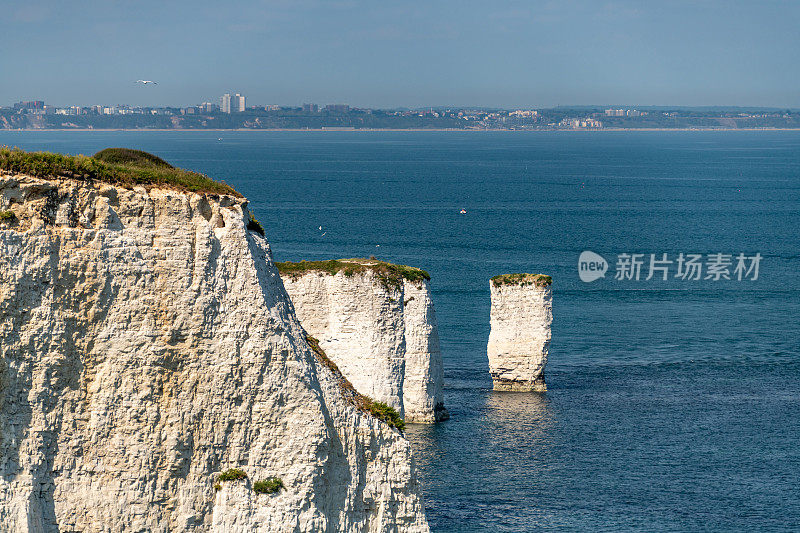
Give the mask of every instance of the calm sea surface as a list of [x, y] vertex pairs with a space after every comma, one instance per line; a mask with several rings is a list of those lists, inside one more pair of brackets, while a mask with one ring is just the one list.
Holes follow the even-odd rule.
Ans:
[[[86, 155], [110, 146], [134, 147], [155, 153], [173, 163], [223, 179], [245, 194], [266, 230], [277, 260], [370, 256], [421, 267], [431, 272], [445, 367], [445, 402], [453, 419], [436, 427], [413, 426], [406, 432], [413, 445], [433, 531], [599, 530], [604, 531], [798, 531], [800, 520], [800, 132], [552, 132], [0, 132], [0, 144]], [[493, 393], [485, 355], [489, 329], [489, 276], [510, 272], [543, 272], [554, 276], [554, 321], [546, 394]], [[651, 252], [675, 261], [679, 253], [762, 255], [758, 280], [689, 281], [671, 278], [646, 280]], [[585, 249], [603, 255], [611, 266], [606, 278], [587, 284], [578, 279], [577, 257]], [[641, 280], [613, 280], [617, 256], [623, 253], [645, 253]]]

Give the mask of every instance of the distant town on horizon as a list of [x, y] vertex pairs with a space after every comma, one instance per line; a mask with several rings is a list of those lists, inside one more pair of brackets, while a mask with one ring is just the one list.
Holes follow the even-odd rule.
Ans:
[[164, 129], [187, 130], [210, 129], [289, 129], [312, 130], [405, 129], [504, 130], [592, 130], [615, 129], [800, 129], [800, 109], [718, 106], [691, 107], [673, 106], [563, 106], [548, 108], [511, 109], [470, 107], [444, 107], [379, 109], [354, 107], [340, 103], [323, 105], [308, 103], [297, 106], [263, 105], [246, 106], [246, 97], [239, 93], [227, 93], [219, 98], [219, 103], [207, 102], [185, 107], [152, 107], [127, 105], [53, 106], [42, 100], [21, 101], [9, 106], [0, 106], [0, 129]]

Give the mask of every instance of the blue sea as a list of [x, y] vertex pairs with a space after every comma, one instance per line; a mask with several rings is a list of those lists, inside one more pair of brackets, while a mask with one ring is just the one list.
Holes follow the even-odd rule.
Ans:
[[[253, 211], [265, 228], [277, 261], [369, 256], [424, 268], [431, 273], [445, 368], [445, 403], [453, 418], [436, 426], [411, 426], [406, 432], [413, 445], [432, 531], [800, 531], [800, 138], [798, 132], [1, 132], [0, 144], [86, 155], [110, 146], [134, 147], [155, 153], [173, 163], [225, 180], [248, 197]], [[554, 318], [546, 394], [492, 392], [486, 355], [489, 326], [489, 277], [510, 271], [552, 274]], [[717, 253], [730, 262], [727, 279], [676, 279], [678, 255], [701, 254], [704, 269]], [[608, 262], [606, 277], [585, 284], [578, 276], [578, 256], [590, 249]], [[620, 254], [642, 254], [641, 279], [614, 279]], [[735, 269], [740, 253], [747, 259], [760, 254], [758, 279], [752, 270], [739, 281]], [[647, 281], [651, 256], [672, 261], [665, 282], [660, 271]]]

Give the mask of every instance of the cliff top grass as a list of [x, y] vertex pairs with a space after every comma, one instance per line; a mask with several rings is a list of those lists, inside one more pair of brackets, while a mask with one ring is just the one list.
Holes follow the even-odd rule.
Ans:
[[349, 277], [362, 272], [371, 271], [375, 272], [380, 281], [388, 288], [393, 287], [398, 288], [402, 286], [403, 280], [413, 281], [430, 280], [430, 275], [424, 270], [418, 268], [402, 265], [398, 265], [375, 259], [353, 258], [348, 259], [313, 261], [285, 262], [275, 264], [281, 274], [296, 278], [308, 272], [318, 272], [334, 275], [340, 272]]
[[81, 155], [73, 156], [49, 152], [28, 152], [15, 148], [0, 146], [0, 170], [44, 178], [67, 178], [88, 181], [97, 181], [125, 187], [131, 187], [139, 185], [165, 187], [183, 191], [229, 195], [239, 197], [243, 196], [224, 182], [216, 181], [203, 174], [174, 167], [159, 157], [142, 151], [123, 148], [109, 148], [101, 151], [91, 157]]
[[133, 165], [138, 167], [147, 168], [176, 168], [161, 158], [149, 153], [139, 150], [124, 148], [108, 148], [97, 152], [92, 158], [111, 164]]
[[498, 275], [491, 278], [492, 284], [496, 287], [500, 287], [504, 285], [516, 285], [523, 286], [534, 285], [538, 287], [546, 287], [552, 285], [552, 280], [551, 276], [540, 274], [516, 273], [514, 274], [508, 274]]
[[378, 402], [358, 392], [349, 381], [344, 376], [333, 361], [329, 358], [319, 344], [318, 340], [311, 336], [306, 336], [307, 343], [320, 362], [326, 366], [335, 376], [346, 400], [359, 409], [385, 422], [391, 427], [395, 428], [402, 432], [405, 427], [405, 421], [394, 408], [382, 402]]

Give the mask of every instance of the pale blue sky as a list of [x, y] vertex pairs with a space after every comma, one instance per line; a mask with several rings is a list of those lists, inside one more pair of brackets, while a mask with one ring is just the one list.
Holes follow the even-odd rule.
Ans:
[[[750, 0], [638, 1], [408, 0], [235, 0], [231, 1], [145, 0], [31, 0], [24, 2], [0, 0], [0, 106], [22, 99], [43, 99], [55, 105], [94, 104], [188, 105], [218, 98], [224, 91], [243, 91], [251, 104], [347, 103], [375, 107], [456, 105], [461, 106], [536, 107], [576, 104], [679, 105], [728, 105], [800, 107], [800, 1]], [[135, 86], [138, 78], [157, 80], [158, 86]]]

